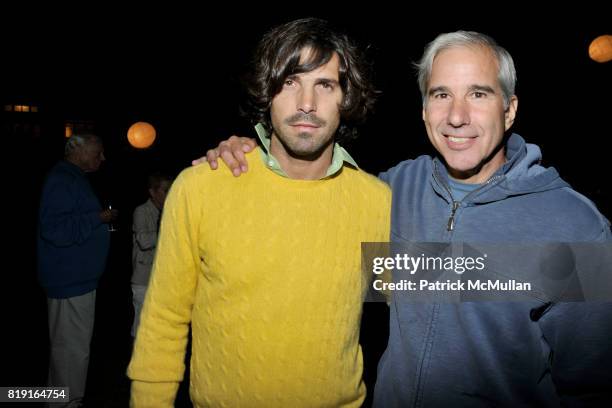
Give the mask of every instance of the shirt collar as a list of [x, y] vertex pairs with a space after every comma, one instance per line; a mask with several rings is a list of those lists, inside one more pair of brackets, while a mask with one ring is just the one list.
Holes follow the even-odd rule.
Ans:
[[[284, 177], [288, 177], [279, 165], [278, 161], [270, 152], [270, 136], [262, 124], [258, 123], [255, 127], [256, 132], [263, 148], [260, 150], [262, 160], [267, 167], [274, 172]], [[323, 178], [329, 177], [338, 173], [341, 169], [345, 162], [353, 167], [358, 168], [358, 166], [355, 161], [346, 150], [337, 143], [334, 143], [332, 161], [324, 177]]]

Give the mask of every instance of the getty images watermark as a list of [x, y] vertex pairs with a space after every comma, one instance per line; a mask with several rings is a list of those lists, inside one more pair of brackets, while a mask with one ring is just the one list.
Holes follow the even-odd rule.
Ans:
[[407, 242], [403, 243], [362, 243], [362, 268], [370, 289], [367, 301], [387, 301], [394, 296], [401, 301], [414, 302], [509, 301], [612, 301], [612, 248], [610, 244], [527, 243], [522, 244], [438, 243]]

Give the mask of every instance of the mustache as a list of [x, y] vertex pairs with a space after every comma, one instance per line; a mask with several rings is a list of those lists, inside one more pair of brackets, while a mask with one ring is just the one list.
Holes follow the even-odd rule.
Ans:
[[326, 125], [326, 121], [314, 115], [316, 114], [299, 112], [289, 117], [284, 120], [285, 123], [291, 126], [300, 123], [307, 123], [311, 124], [315, 126], [322, 127]]

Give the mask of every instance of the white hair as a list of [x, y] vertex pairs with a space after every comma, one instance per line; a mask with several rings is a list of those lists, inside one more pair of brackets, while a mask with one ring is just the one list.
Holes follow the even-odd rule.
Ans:
[[488, 36], [477, 32], [465, 31], [455, 31], [457, 32], [446, 33], [438, 35], [435, 39], [426, 46], [423, 56], [415, 65], [418, 70], [418, 82], [424, 106], [426, 104], [427, 94], [434, 58], [442, 51], [454, 47], [477, 46], [485, 47], [491, 50], [499, 65], [498, 80], [503, 93], [504, 104], [507, 109], [510, 102], [511, 98], [515, 93], [516, 77], [516, 72], [513, 60], [509, 52], [497, 44], [495, 40]]
[[95, 144], [102, 144], [101, 140], [98, 136], [91, 134], [73, 134], [66, 142], [64, 152], [64, 157], [69, 157], [78, 151], [88, 146]]

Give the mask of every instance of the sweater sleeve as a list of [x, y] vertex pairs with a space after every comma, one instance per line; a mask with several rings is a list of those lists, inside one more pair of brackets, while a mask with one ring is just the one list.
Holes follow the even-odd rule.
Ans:
[[[391, 216], [392, 196], [392, 192], [389, 187], [387, 194], [385, 195], [386, 201], [385, 211], [383, 215], [383, 220], [382, 224], [386, 227], [383, 232], [383, 238], [382, 242], [390, 242]], [[386, 269], [381, 276], [382, 282], [392, 282], [393, 280], [392, 275], [390, 270]], [[391, 303], [392, 291], [385, 290], [381, 293], [385, 296], [386, 304], [389, 306]], [[390, 247], [385, 245], [386, 251], [386, 256], [388, 256]], [[384, 181], [384, 177], [382, 180]]]
[[194, 200], [195, 194], [190, 194], [188, 182], [182, 174], [174, 184], [166, 201], [157, 250], [150, 283], [147, 292], [131, 361], [128, 368], [128, 375], [132, 380], [131, 407], [160, 406], [172, 407], [179, 383], [183, 378], [185, 368], [184, 359], [200, 261], [197, 247], [197, 234], [199, 222], [199, 203]]
[[83, 243], [90, 237], [94, 229], [99, 226], [102, 222], [98, 211], [82, 212], [78, 207], [80, 203], [87, 199], [77, 180], [66, 177], [54, 177], [48, 181], [44, 188], [41, 203], [39, 221], [41, 238], [57, 247], [66, 247]]
[[170, 408], [174, 407], [174, 399], [179, 387], [179, 382], [158, 382], [156, 383], [140, 381], [133, 381], [132, 383], [130, 401], [130, 407], [157, 407], [161, 408], [166, 407]]

